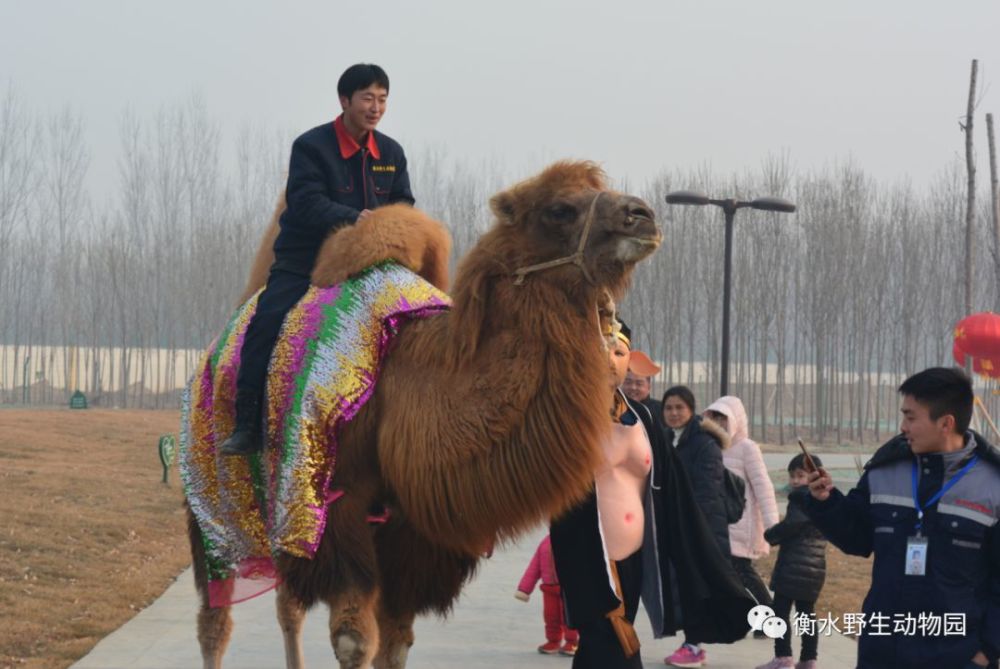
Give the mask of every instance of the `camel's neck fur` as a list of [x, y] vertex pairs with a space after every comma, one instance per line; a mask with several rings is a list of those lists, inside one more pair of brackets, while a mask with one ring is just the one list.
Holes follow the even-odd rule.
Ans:
[[398, 336], [399, 355], [389, 355], [382, 383], [387, 386], [379, 442], [383, 472], [400, 499], [403, 513], [430, 539], [472, 552], [496, 538], [503, 540], [564, 511], [582, 499], [592, 486], [594, 470], [601, 460], [600, 442], [610, 430], [609, 409], [611, 401], [608, 358], [602, 344], [597, 308], [600, 290], [578, 279], [575, 268], [563, 268], [557, 276], [529, 276], [523, 286], [514, 286], [511, 269], [485, 237], [462, 263], [455, 284], [453, 310], [440, 317], [411, 325]]

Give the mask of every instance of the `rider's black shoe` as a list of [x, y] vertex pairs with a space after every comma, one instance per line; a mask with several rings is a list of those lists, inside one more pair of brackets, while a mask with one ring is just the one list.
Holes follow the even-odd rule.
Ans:
[[263, 448], [263, 441], [261, 431], [261, 409], [259, 396], [237, 393], [235, 427], [233, 432], [220, 446], [221, 453], [226, 456], [247, 456], [261, 452]]

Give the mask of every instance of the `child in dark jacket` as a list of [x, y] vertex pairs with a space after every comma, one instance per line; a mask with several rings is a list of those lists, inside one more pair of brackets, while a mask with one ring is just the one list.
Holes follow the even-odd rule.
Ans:
[[[775, 658], [756, 669], [780, 669], [793, 667], [797, 669], [816, 669], [818, 639], [814, 628], [809, 627], [813, 634], [803, 633], [800, 661], [794, 664], [791, 645], [794, 627], [789, 621], [792, 603], [799, 614], [806, 615], [815, 614], [815, 604], [824, 583], [826, 570], [825, 554], [827, 541], [808, 518], [795, 491], [808, 490], [808, 475], [804, 456], [800, 454], [792, 459], [788, 466], [789, 479], [792, 492], [789, 496], [787, 511], [784, 519], [764, 532], [768, 544], [780, 546], [770, 585], [774, 593], [774, 614], [786, 622], [787, 631], [781, 638], [775, 639]], [[823, 464], [818, 456], [810, 456], [817, 468]]]
[[[546, 535], [539, 545], [518, 586], [515, 597], [526, 603], [537, 582], [541, 580], [540, 588], [543, 594], [543, 617], [545, 625], [546, 642], [538, 647], [539, 653], [552, 654], [558, 653], [571, 656], [575, 654], [578, 641], [578, 632], [565, 626], [564, 608], [552, 553], [550, 537]], [[560, 645], [564, 638], [565, 644]]]

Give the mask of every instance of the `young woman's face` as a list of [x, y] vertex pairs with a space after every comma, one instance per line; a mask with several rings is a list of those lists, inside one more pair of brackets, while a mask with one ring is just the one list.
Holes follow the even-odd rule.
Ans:
[[672, 429], [680, 429], [687, 425], [693, 417], [693, 412], [689, 406], [677, 396], [670, 396], [665, 401], [663, 406], [664, 422]]
[[718, 412], [714, 411], [705, 411], [704, 417], [714, 422], [719, 425], [724, 429], [728, 431], [728, 417]]

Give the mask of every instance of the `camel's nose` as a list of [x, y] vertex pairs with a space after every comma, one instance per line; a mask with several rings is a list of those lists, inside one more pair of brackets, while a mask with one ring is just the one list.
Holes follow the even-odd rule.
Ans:
[[642, 218], [650, 221], [654, 221], [654, 215], [651, 209], [641, 200], [636, 198], [630, 200], [626, 205], [626, 226], [631, 226], [637, 224]]

